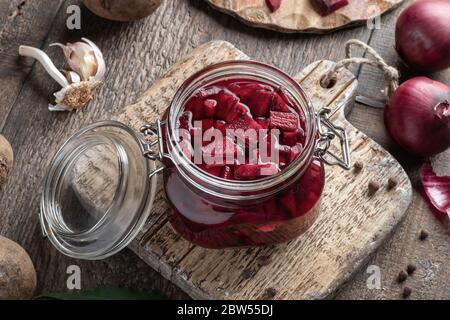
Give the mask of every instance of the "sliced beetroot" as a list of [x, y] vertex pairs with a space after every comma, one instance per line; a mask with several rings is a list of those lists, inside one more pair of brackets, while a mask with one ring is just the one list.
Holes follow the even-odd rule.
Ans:
[[[254, 174], [258, 180], [266, 175], [254, 172], [265, 167], [240, 167], [244, 165], [266, 165], [270, 175], [289, 165], [302, 151], [302, 144], [306, 138], [304, 132], [304, 119], [300, 109], [289, 93], [282, 88], [251, 80], [231, 80], [220, 81], [213, 85], [200, 90], [187, 101], [185, 108], [179, 119], [179, 127], [189, 129], [192, 146], [200, 140], [203, 148], [199, 151], [210, 158], [203, 157], [202, 166], [209, 169], [213, 167], [220, 167], [222, 172], [213, 171], [216, 176], [223, 175], [227, 178], [249, 180]], [[263, 129], [273, 131], [260, 141], [259, 136]], [[245, 140], [238, 136], [240, 131], [233, 132], [230, 130], [242, 130], [245, 135]], [[235, 161], [231, 164], [225, 163], [227, 156]], [[213, 140], [207, 141], [205, 134], [212, 134]], [[267, 148], [264, 158], [261, 148]], [[232, 142], [230, 148], [224, 142]], [[219, 132], [221, 138], [216, 141]], [[191, 151], [185, 148], [187, 155]], [[276, 166], [272, 166], [273, 162], [277, 162]], [[279, 138], [272, 134], [279, 134]], [[273, 156], [272, 151], [278, 153]], [[209, 132], [216, 129], [218, 132]], [[215, 162], [221, 159], [220, 164]]]
[[221, 172], [221, 176], [220, 177], [224, 179], [226, 179], [228, 180], [232, 178], [232, 167], [228, 166], [224, 166]]
[[245, 114], [237, 118], [232, 122], [227, 125], [227, 129], [235, 130], [240, 129], [244, 130], [245, 131], [249, 129], [252, 129], [257, 131], [257, 132], [262, 129], [261, 125], [251, 117], [247, 114]]
[[215, 118], [223, 120], [229, 123], [232, 122], [243, 114], [247, 112], [247, 108], [239, 103], [239, 98], [231, 92], [227, 90], [222, 90], [217, 96], [217, 100], [218, 104], [215, 109], [216, 109]]
[[427, 163], [422, 166], [420, 174], [424, 191], [428, 199], [435, 208], [440, 212], [450, 218], [450, 176], [440, 176], [436, 175], [431, 164], [432, 163]]
[[220, 131], [224, 136], [226, 133], [227, 123], [225, 121], [221, 120], [215, 120], [214, 125], [214, 127]]
[[273, 163], [268, 163], [266, 164], [246, 164], [237, 166], [235, 170], [235, 175], [236, 179], [241, 180], [252, 180], [277, 174], [280, 171], [277, 165]]
[[289, 113], [291, 113], [292, 112], [288, 103], [283, 98], [283, 97], [278, 94], [274, 94], [272, 102], [271, 110], [274, 111]]
[[298, 115], [293, 113], [288, 113], [273, 111], [271, 111], [269, 120], [270, 126], [271, 128], [275, 128], [286, 131], [295, 131], [297, 130], [299, 126], [299, 122]]
[[203, 103], [204, 103], [203, 99], [200, 98], [196, 96], [194, 96], [190, 98], [186, 104], [185, 112], [191, 112], [192, 114], [192, 120], [198, 120], [202, 119], [204, 115], [203, 114], [204, 107]]
[[283, 131], [282, 134], [282, 143], [288, 146], [294, 146], [298, 141], [298, 132], [296, 131]]
[[215, 115], [215, 108], [217, 104], [217, 101], [213, 99], [206, 99], [203, 104], [204, 104], [203, 113], [206, 118], [213, 118]]
[[190, 131], [192, 127], [192, 120], [193, 116], [192, 112], [188, 111], [186, 111], [182, 113], [178, 120], [178, 124], [180, 129], [184, 129]]
[[254, 120], [264, 129], [268, 129], [269, 127], [269, 120], [266, 118], [261, 117]]
[[203, 165], [199, 165], [200, 168], [210, 174], [214, 176], [220, 177], [222, 171], [222, 167], [218, 166], [211, 166]]
[[339, 9], [349, 4], [348, 0], [313, 0], [315, 5], [319, 11], [321, 15], [325, 16], [329, 15]]
[[298, 143], [290, 149], [289, 159], [289, 163], [293, 162], [303, 151], [303, 145], [299, 143]]
[[206, 99], [212, 98], [220, 92], [224, 90], [223, 89], [221, 86], [210, 86], [206, 88], [203, 88], [197, 92], [194, 96], [195, 97], [200, 99], [204, 101]]
[[282, 0], [266, 0], [266, 4], [269, 8], [271, 12], [275, 12], [276, 11], [280, 8]]

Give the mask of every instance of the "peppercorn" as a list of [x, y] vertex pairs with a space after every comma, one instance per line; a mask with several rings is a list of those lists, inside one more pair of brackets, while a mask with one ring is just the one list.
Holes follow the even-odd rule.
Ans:
[[416, 266], [412, 264], [409, 264], [407, 267], [407, 271], [408, 275], [412, 275], [416, 270]]
[[401, 283], [407, 280], [408, 274], [404, 271], [402, 271], [398, 274], [397, 280], [400, 284]]
[[251, 278], [253, 274], [253, 273], [250, 269], [246, 269], [242, 271], [241, 276], [244, 280], [247, 280]]
[[389, 191], [395, 189], [397, 187], [398, 183], [398, 181], [393, 177], [392, 177], [388, 179], [388, 183], [387, 188]]
[[270, 258], [267, 256], [261, 256], [259, 257], [258, 257], [256, 261], [259, 266], [265, 266], [269, 264], [270, 262]]
[[369, 182], [368, 189], [368, 194], [370, 197], [374, 195], [380, 188], [380, 186], [378, 182], [372, 180], [372, 181]]
[[266, 294], [267, 298], [271, 299], [275, 297], [277, 293], [276, 289], [272, 288], [268, 288], [266, 291]]
[[429, 235], [428, 232], [424, 231], [426, 230], [421, 230], [419, 237], [420, 240], [423, 241], [427, 239]]
[[406, 299], [411, 296], [412, 292], [412, 289], [409, 287], [404, 287], [403, 289], [402, 296], [405, 300]]
[[364, 166], [364, 164], [362, 162], [358, 161], [356, 163], [355, 161], [354, 168], [354, 172], [357, 173], [361, 172]]

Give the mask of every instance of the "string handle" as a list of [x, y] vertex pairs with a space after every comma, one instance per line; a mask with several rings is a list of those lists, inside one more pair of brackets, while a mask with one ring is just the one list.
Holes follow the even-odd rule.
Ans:
[[[346, 58], [335, 64], [335, 66], [330, 69], [321, 81], [321, 85], [324, 87], [329, 87], [331, 83], [337, 79], [337, 75], [341, 69], [348, 67], [351, 64], [366, 64], [377, 68], [383, 71], [385, 79], [388, 84], [388, 91], [387, 93], [389, 97], [395, 92], [399, 85], [400, 77], [400, 72], [395, 68], [388, 65], [385, 61], [373, 48], [361, 41], [354, 39], [347, 41], [345, 49], [346, 53]], [[359, 57], [353, 56], [352, 50], [352, 46], [364, 48], [369, 55], [369, 57]]]

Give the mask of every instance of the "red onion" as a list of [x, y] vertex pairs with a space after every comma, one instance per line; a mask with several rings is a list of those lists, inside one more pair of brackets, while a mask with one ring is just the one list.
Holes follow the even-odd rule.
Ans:
[[441, 213], [446, 215], [450, 218], [450, 176], [437, 176], [433, 170], [433, 168], [430, 163], [426, 163], [422, 168], [420, 173], [423, 187], [426, 195], [428, 199], [434, 207]]
[[404, 10], [401, 14], [397, 22], [396, 29], [396, 48], [398, 53], [401, 57], [411, 68], [431, 72], [443, 70], [450, 67], [450, 0], [420, 0], [415, 2]]
[[444, 84], [425, 77], [415, 77], [402, 84], [392, 95], [384, 113], [386, 128], [394, 140], [407, 151], [413, 154], [424, 157], [434, 155], [443, 151], [450, 147], [450, 87]]

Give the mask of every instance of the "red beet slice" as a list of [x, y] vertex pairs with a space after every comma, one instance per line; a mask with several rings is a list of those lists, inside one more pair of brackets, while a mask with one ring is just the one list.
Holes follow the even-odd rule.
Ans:
[[283, 132], [282, 133], [282, 143], [289, 146], [293, 146], [297, 143], [298, 139], [298, 132], [296, 131], [285, 131]]
[[220, 130], [223, 135], [225, 135], [226, 134], [226, 130], [227, 126], [226, 122], [222, 120], [216, 120], [214, 123], [214, 127], [219, 130]]
[[297, 130], [299, 126], [298, 115], [293, 113], [288, 113], [273, 111], [271, 111], [269, 120], [270, 122], [270, 126], [271, 128], [275, 128], [286, 131], [293, 131]]
[[232, 168], [230, 166], [226, 166], [224, 167], [223, 168], [221, 174], [221, 178], [226, 179], [231, 179], [232, 175]]
[[421, 169], [421, 178], [425, 193], [433, 206], [440, 212], [450, 218], [450, 176], [437, 176], [433, 170], [431, 163], [425, 163]]
[[325, 16], [329, 15], [339, 9], [349, 4], [348, 0], [313, 0], [314, 3], [319, 11], [321, 15]]
[[208, 130], [213, 127], [214, 123], [214, 119], [210, 118], [206, 119], [201, 120], [201, 128], [202, 132], [204, 132]]
[[271, 110], [274, 111], [289, 113], [291, 113], [292, 112], [290, 108], [288, 103], [286, 101], [282, 96], [278, 94], [274, 94], [273, 100], [272, 102], [272, 106]]
[[257, 135], [259, 130], [263, 129], [259, 123], [251, 118], [248, 114], [244, 114], [227, 125], [227, 129], [238, 130], [236, 129], [241, 129], [245, 131], [249, 129], [253, 129], [257, 131]]
[[217, 104], [217, 101], [212, 99], [208, 99], [204, 101], [204, 106], [203, 113], [205, 117], [209, 118], [213, 118], [215, 114], [215, 108]]
[[259, 84], [249, 83], [251, 84], [234, 84], [230, 86], [230, 90], [238, 96], [242, 103], [243, 103], [249, 107], [253, 116], [256, 117], [266, 117], [271, 106], [273, 101], [274, 95], [273, 89], [265, 85]]
[[226, 90], [220, 92], [217, 96], [217, 100], [218, 104], [215, 109], [217, 110], [215, 114], [216, 118], [223, 120], [229, 123], [232, 122], [242, 114], [246, 113], [247, 109], [243, 105], [239, 103], [239, 98], [231, 92]]
[[267, 176], [271, 176], [276, 174], [280, 171], [277, 165], [273, 163], [268, 163], [266, 164], [250, 164], [240, 165], [236, 167], [235, 172], [235, 177], [240, 180], [252, 180], [263, 177]]
[[271, 12], [275, 12], [276, 11], [280, 8], [282, 0], [266, 0], [266, 4], [269, 8]]
[[293, 162], [303, 151], [303, 145], [299, 143], [298, 143], [290, 149], [289, 159], [289, 163]]
[[264, 129], [268, 129], [269, 127], [269, 123], [268, 119], [264, 118], [258, 118], [254, 120]]
[[188, 111], [184, 111], [179, 118], [179, 128], [187, 130], [190, 130], [192, 127], [192, 120], [193, 116], [192, 112]]
[[222, 171], [222, 167], [218, 166], [210, 166], [204, 165], [200, 164], [202, 165], [198, 165], [201, 169], [214, 176], [220, 177]]

